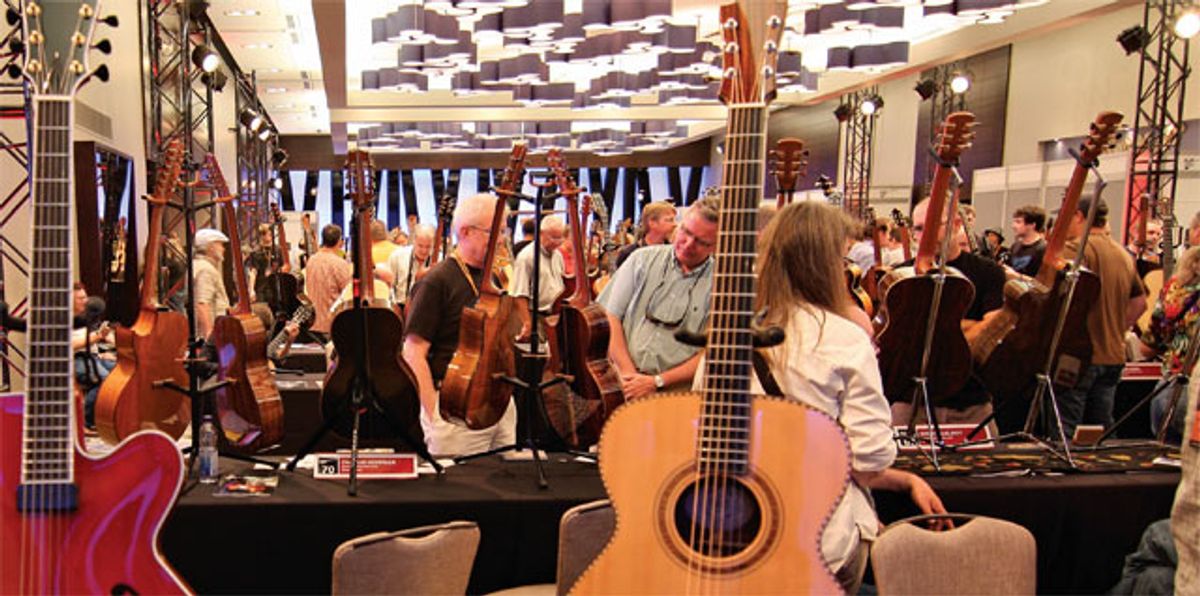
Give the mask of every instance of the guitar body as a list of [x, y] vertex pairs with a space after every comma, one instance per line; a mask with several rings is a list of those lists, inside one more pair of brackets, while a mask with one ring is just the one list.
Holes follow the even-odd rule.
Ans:
[[24, 396], [20, 394], [0, 395], [0, 502], [4, 508], [0, 518], [0, 538], [4, 555], [0, 560], [0, 594], [40, 593], [89, 594], [110, 593], [177, 594], [189, 592], [186, 586], [167, 564], [158, 549], [159, 530], [175, 500], [183, 478], [182, 457], [173, 442], [159, 433], [149, 432], [132, 435], [106, 457], [95, 459], [74, 450], [74, 479], [79, 487], [77, 509], [67, 513], [30, 515], [17, 511], [16, 493], [21, 479], [21, 454]]
[[1161, 293], [1164, 285], [1163, 271], [1161, 268], [1150, 271], [1143, 277], [1143, 281], [1146, 288], [1147, 304], [1147, 310], [1138, 318], [1138, 325], [1139, 329], [1146, 330], [1150, 328], [1153, 313], [1156, 306], [1157, 300]]
[[873, 316], [874, 312], [874, 305], [871, 298], [862, 285], [863, 278], [863, 274], [861, 270], [857, 265], [847, 262], [845, 269], [845, 278], [848, 291], [853, 302], [869, 316]]
[[251, 313], [223, 315], [215, 320], [211, 338], [218, 355], [218, 377], [232, 382], [216, 392], [218, 415], [224, 434], [223, 439], [232, 440], [233, 447], [257, 450], [276, 444], [283, 438], [283, 407], [280, 394], [266, 357], [266, 332], [260, 319]]
[[472, 430], [484, 429], [495, 425], [505, 413], [513, 391], [513, 386], [497, 377], [504, 375], [512, 376], [516, 374], [513, 339], [521, 333], [521, 321], [517, 312], [518, 304], [516, 299], [506, 294], [498, 295], [483, 293], [473, 307], [463, 309], [460, 325], [459, 343], [442, 383], [439, 400], [441, 414], [444, 418], [462, 420]]
[[[794, 401], [761, 397], [752, 398], [748, 474], [722, 477], [731, 488], [721, 503], [747, 503], [750, 526], [735, 523], [736, 511], [726, 511], [725, 547], [733, 552], [721, 557], [701, 557], [689, 544], [691, 489], [697, 482], [697, 432], [703, 398], [697, 393], [666, 393], [627, 404], [611, 417], [600, 440], [600, 473], [617, 515], [613, 539], [571, 589], [574, 594], [677, 594], [686, 592], [727, 593], [825, 594], [840, 593], [839, 585], [819, 554], [822, 530], [849, 483], [847, 441], [834, 419]], [[738, 533], [746, 545], [734, 542]]]
[[[338, 357], [325, 377], [321, 397], [321, 409], [324, 420], [335, 421], [332, 429], [340, 435], [350, 438], [353, 429], [352, 402], [361, 368], [367, 366], [376, 409], [368, 409], [360, 419], [360, 436], [369, 439], [396, 438], [400, 429], [406, 430], [417, 441], [422, 437], [419, 421], [420, 404], [415, 377], [401, 356], [403, 329], [401, 322], [393, 310], [380, 306], [356, 308], [351, 306], [338, 313], [331, 324], [331, 335]], [[370, 343], [367, 355], [362, 353], [361, 316], [366, 316]]]
[[112, 445], [141, 430], [158, 429], [177, 440], [188, 426], [191, 418], [190, 401], [173, 389], [153, 386], [157, 380], [171, 380], [181, 386], [187, 386], [188, 377], [180, 359], [184, 356], [189, 334], [186, 316], [177, 312], [142, 309], [132, 328], [116, 327], [117, 365], [100, 387], [95, 407], [95, 423], [101, 438]]
[[[912, 267], [900, 267], [887, 274], [879, 284], [883, 297], [881, 313], [884, 323], [876, 338], [879, 349], [879, 361], [885, 394], [890, 402], [909, 401], [916, 386], [914, 378], [921, 374], [921, 359], [935, 291], [934, 275], [917, 275]], [[970, 349], [960, 324], [974, 297], [974, 286], [968, 279], [952, 269], [946, 276], [934, 331], [934, 338], [926, 372], [928, 394], [932, 404], [936, 405], [960, 391], [969, 379], [972, 364]]]
[[[1037, 375], [1044, 368], [1060, 310], [1066, 298], [1066, 276], [1060, 272], [1049, 291], [1039, 288], [1031, 289], [1022, 295], [1017, 306], [1018, 319], [1016, 325], [990, 353], [979, 374], [987, 388], [995, 395], [1007, 398], [1025, 397], [1035, 385]], [[1087, 322], [1088, 315], [1100, 295], [1100, 280], [1093, 272], [1081, 270], [1064, 326], [1064, 330], [1054, 357], [1051, 379], [1057, 387], [1072, 387], [1090, 362], [1092, 351]]]
[[[586, 449], [598, 441], [605, 422], [609, 415], [625, 402], [619, 374], [607, 357], [610, 328], [602, 307], [594, 302], [580, 308], [568, 304], [563, 306], [552, 334], [554, 341], [551, 352], [565, 357], [562, 366], [562, 371], [572, 377], [570, 384], [572, 391], [565, 396], [571, 403], [553, 403], [546, 399], [547, 412], [560, 437], [572, 436], [576, 440], [567, 442], [575, 449]], [[564, 417], [551, 414], [551, 410], [570, 414]]]

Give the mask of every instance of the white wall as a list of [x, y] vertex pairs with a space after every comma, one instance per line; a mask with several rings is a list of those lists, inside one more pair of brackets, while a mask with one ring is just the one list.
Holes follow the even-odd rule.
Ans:
[[[1128, 56], [1115, 40], [1120, 31], [1142, 22], [1143, 8], [1138, 5], [1100, 17], [1079, 25], [1013, 44], [1004, 157], [1004, 166], [1040, 161], [1038, 142], [1059, 137], [1073, 137], [1085, 134], [1089, 124], [1101, 110], [1119, 110], [1132, 126], [1136, 102], [1139, 61], [1137, 54]], [[1185, 104], [1185, 119], [1200, 117], [1200, 99], [1196, 99], [1196, 77], [1192, 75], [1188, 91], [1192, 99]], [[1200, 36], [1190, 43], [1191, 65], [1194, 70], [1200, 57]]]
[[877, 118], [871, 184], [873, 190], [897, 188], [902, 192], [904, 200], [908, 198], [912, 184], [919, 110], [923, 105], [918, 94], [913, 89], [919, 77], [915, 74], [880, 85], [878, 94], [884, 99], [884, 107]]

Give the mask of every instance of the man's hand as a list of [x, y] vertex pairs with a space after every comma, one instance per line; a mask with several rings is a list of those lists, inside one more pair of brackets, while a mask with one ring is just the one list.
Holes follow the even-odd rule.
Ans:
[[300, 326], [294, 322], [290, 321], [285, 324], [283, 329], [286, 333], [290, 340], [294, 340], [298, 335], [300, 331]]
[[626, 399], [637, 399], [651, 394], [657, 391], [653, 377], [649, 375], [638, 374], [622, 376], [622, 389]]

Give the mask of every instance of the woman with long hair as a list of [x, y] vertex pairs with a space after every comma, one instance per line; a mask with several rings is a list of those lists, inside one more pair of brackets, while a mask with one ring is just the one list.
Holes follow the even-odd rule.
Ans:
[[913, 474], [890, 468], [898, 451], [893, 440], [890, 409], [882, 390], [881, 378], [870, 335], [852, 320], [855, 311], [844, 285], [842, 256], [846, 239], [855, 225], [840, 209], [818, 202], [796, 202], [779, 211], [768, 224], [760, 240], [757, 306], [764, 315], [764, 325], [776, 325], [785, 330], [785, 342], [763, 352], [772, 376], [782, 395], [820, 410], [837, 420], [847, 434], [852, 455], [852, 486], [847, 490], [826, 528], [822, 541], [822, 554], [848, 593], [856, 593], [867, 561], [867, 545], [877, 534], [879, 525], [868, 490], [872, 488], [907, 492], [923, 513], [945, 513], [941, 501], [924, 480]]

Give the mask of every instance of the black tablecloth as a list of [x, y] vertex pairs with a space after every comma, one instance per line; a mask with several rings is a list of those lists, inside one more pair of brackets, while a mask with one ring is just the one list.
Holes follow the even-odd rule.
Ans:
[[[275, 495], [267, 498], [214, 497], [210, 486], [197, 487], [181, 498], [162, 534], [164, 554], [198, 592], [329, 592], [332, 554], [340, 542], [365, 534], [455, 520], [474, 520], [481, 526], [482, 540], [470, 583], [471, 593], [554, 580], [558, 518], [569, 507], [605, 496], [594, 465], [562, 461], [548, 466], [551, 488], [538, 491], [532, 464], [488, 459], [450, 468], [444, 478], [424, 477], [413, 481], [363, 481], [358, 497], [347, 497], [344, 482], [318, 481], [305, 474], [283, 474]], [[1138, 472], [1013, 478], [933, 477], [928, 479], [951, 511], [982, 514], [1010, 520], [1029, 528], [1038, 540], [1038, 592], [1102, 592], [1118, 579], [1123, 556], [1133, 550], [1146, 524], [1169, 515], [1178, 472]], [[891, 521], [916, 513], [905, 494], [876, 493], [881, 520]]]

